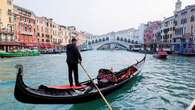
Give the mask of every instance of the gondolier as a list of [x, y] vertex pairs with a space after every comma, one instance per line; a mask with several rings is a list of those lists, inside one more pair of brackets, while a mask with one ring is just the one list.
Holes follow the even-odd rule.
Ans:
[[74, 37], [72, 40], [72, 43], [67, 45], [67, 52], [66, 50], [67, 56], [67, 61], [66, 59], [68, 66], [69, 80], [70, 86], [73, 86], [73, 83], [72, 72], [74, 72], [74, 75], [75, 85], [79, 86], [81, 84], [79, 84], [78, 69], [78, 62], [79, 64], [82, 60], [82, 58], [78, 49], [76, 45], [77, 43], [77, 41]]

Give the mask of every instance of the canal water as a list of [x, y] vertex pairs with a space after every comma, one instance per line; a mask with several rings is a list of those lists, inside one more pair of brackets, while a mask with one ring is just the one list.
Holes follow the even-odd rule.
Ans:
[[[195, 58], [181, 57], [175, 56], [171, 56], [166, 60], [159, 60], [152, 57], [152, 55], [147, 55], [147, 59], [141, 74], [127, 84], [119, 90], [106, 97], [111, 104], [114, 110], [184, 110], [191, 102], [194, 97], [195, 99]], [[26, 84], [31, 87], [36, 88], [41, 84], [50, 85], [57, 85], [68, 84], [67, 71], [67, 66], [65, 60], [67, 55], [63, 54], [57, 55], [43, 55], [36, 57], [10, 58], [12, 59], [0, 59], [0, 110], [106, 110], [107, 108], [105, 104], [100, 100], [96, 100], [91, 102], [79, 104], [69, 105], [42, 105], [24, 104], [16, 101], [13, 95], [15, 83], [16, 73], [16, 69], [13, 67], [17, 64], [21, 64], [24, 65], [24, 79]], [[100, 68], [112, 68], [117, 71], [126, 67], [134, 63], [138, 60], [142, 59], [144, 56], [143, 54], [135, 53], [124, 51], [89, 51], [87, 52], [82, 52], [83, 60], [83, 64], [91, 75], [96, 78], [97, 72]], [[79, 68], [80, 81], [86, 80], [87, 78], [83, 70]]]

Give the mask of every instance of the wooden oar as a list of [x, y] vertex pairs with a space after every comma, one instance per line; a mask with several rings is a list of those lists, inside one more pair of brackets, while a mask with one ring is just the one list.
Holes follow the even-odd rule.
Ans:
[[82, 68], [85, 72], [88, 77], [92, 82], [95, 87], [98, 91], [100, 95], [104, 101], [107, 105], [109, 109], [110, 110], [112, 110], [112, 108], [110, 104], [108, 102], [105, 97], [102, 93], [98, 87], [94, 82], [90, 75], [89, 75], [87, 71], [83, 66], [81, 63], [80, 64]]

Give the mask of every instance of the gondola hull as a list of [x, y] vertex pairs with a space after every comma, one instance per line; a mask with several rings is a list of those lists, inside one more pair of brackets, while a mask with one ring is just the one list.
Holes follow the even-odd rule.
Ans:
[[[96, 87], [91, 86], [91, 81], [87, 81], [80, 83], [83, 85], [87, 85], [88, 89], [85, 88], [84, 91], [77, 90], [71, 89], [58, 90], [56, 89], [33, 89], [25, 85], [23, 81], [23, 70], [21, 66], [18, 69], [18, 71], [15, 88], [14, 95], [17, 100], [24, 103], [37, 104], [74, 104], [86, 102], [100, 98], [100, 94], [98, 92], [95, 88]], [[145, 61], [145, 56], [141, 61], [136, 64], [133, 65], [128, 68], [124, 69], [119, 72], [117, 72], [118, 74], [128, 70], [130, 68], [132, 68], [132, 66], [137, 68], [137, 72], [136, 70], [133, 75], [131, 75], [127, 78], [120, 81], [115, 84], [112, 84], [108, 86], [104, 87], [99, 87], [101, 92], [105, 95], [107, 95], [118, 89], [131, 80], [140, 73], [142, 67]]]

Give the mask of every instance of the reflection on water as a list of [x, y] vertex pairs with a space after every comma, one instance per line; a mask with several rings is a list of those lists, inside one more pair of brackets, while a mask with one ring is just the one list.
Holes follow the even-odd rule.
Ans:
[[[187, 107], [192, 100], [195, 96], [195, 58], [180, 57], [176, 56], [171, 56], [166, 60], [159, 60], [154, 58], [148, 54], [146, 63], [140, 75], [120, 89], [116, 91], [112, 94], [107, 97], [109, 101], [112, 105], [114, 110], [141, 110], [145, 109], [150, 110], [182, 110]], [[25, 83], [30, 86], [36, 88], [41, 84], [50, 85], [57, 85], [68, 84], [67, 71], [67, 66], [65, 61], [66, 57], [64, 53], [59, 55], [45, 55], [34, 57], [15, 58], [9, 59], [0, 59], [0, 102], [0, 110], [65, 110], [63, 109], [72, 110], [103, 110], [107, 108], [105, 104], [101, 100], [97, 100], [90, 102], [81, 104], [67, 105], [38, 105], [24, 104], [16, 101], [13, 95], [13, 92], [15, 84], [16, 70], [14, 67], [17, 64], [24, 64], [24, 77]], [[136, 53], [132, 53], [125, 51], [91, 51], [82, 53], [83, 59], [83, 64], [87, 69], [90, 74], [96, 78], [97, 72], [100, 68], [112, 68], [117, 71], [130, 65], [141, 59], [145, 55]], [[79, 67], [80, 81], [86, 80], [87, 78], [85, 75], [83, 70]]]

